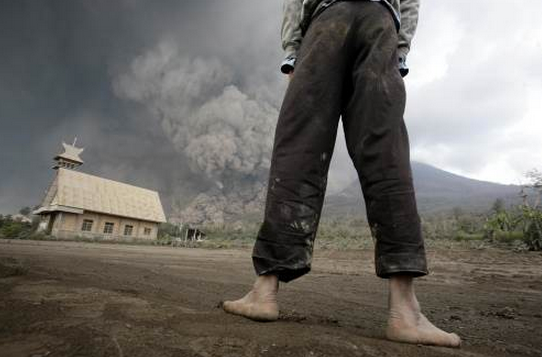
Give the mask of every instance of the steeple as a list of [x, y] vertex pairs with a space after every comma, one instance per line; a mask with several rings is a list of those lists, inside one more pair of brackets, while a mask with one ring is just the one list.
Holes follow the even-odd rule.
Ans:
[[57, 169], [62, 168], [75, 170], [76, 169], [83, 164], [83, 160], [78, 156], [83, 152], [84, 148], [77, 148], [76, 146], [77, 136], [74, 140], [72, 145], [67, 144], [63, 142], [62, 144], [64, 148], [64, 152], [56, 156], [54, 159], [56, 162], [55, 166], [53, 166], [53, 169]]

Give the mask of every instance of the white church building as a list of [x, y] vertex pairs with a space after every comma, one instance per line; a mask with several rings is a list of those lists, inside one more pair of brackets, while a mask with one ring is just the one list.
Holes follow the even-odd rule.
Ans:
[[41, 216], [39, 230], [58, 238], [72, 238], [79, 237], [109, 239], [156, 239], [159, 224], [166, 222], [165, 216], [159, 194], [155, 191], [111, 180], [77, 171], [83, 163], [80, 156], [84, 148], [78, 148], [74, 145], [63, 144], [65, 151], [55, 157], [56, 164], [53, 168], [56, 172], [55, 178], [47, 190], [40, 207], [33, 213]]

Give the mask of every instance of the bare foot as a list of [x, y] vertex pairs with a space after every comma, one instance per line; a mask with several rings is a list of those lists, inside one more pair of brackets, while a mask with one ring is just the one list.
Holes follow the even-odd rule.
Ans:
[[278, 278], [274, 275], [262, 275], [257, 278], [251, 291], [246, 294], [243, 298], [233, 301], [224, 301], [223, 306], [224, 310], [229, 313], [246, 317], [247, 318], [258, 321], [274, 321], [278, 319], [279, 313], [279, 308], [277, 303], [278, 283]]
[[448, 347], [460, 347], [461, 343], [459, 336], [454, 333], [448, 333], [436, 327], [420, 312], [416, 317], [412, 316], [409, 317], [403, 316], [399, 313], [390, 312], [386, 333], [386, 337], [390, 340], [407, 343], [418, 344], [432, 345]]
[[460, 347], [461, 343], [459, 336], [454, 333], [448, 333], [434, 326], [422, 313], [418, 302], [414, 292], [412, 278], [399, 276], [390, 278], [390, 296], [389, 300], [390, 312], [386, 334], [387, 338], [394, 341], [416, 344], [434, 345], [448, 347]]

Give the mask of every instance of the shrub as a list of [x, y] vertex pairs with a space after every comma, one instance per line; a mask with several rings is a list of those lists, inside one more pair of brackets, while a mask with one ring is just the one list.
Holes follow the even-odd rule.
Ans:
[[32, 224], [13, 220], [9, 217], [2, 219], [2, 224], [0, 228], [0, 238], [17, 239], [27, 239], [31, 235], [33, 230], [31, 225]]
[[524, 237], [524, 236], [523, 232], [519, 231], [496, 231], [494, 235], [494, 240], [498, 242], [505, 243], [513, 243], [517, 241], [523, 241]]
[[480, 241], [484, 239], [484, 234], [482, 233], [471, 233], [465, 232], [461, 230], [457, 232], [455, 236], [455, 240], [460, 241]]
[[542, 211], [538, 209], [525, 206], [523, 208], [523, 240], [529, 250], [536, 251], [542, 251]]

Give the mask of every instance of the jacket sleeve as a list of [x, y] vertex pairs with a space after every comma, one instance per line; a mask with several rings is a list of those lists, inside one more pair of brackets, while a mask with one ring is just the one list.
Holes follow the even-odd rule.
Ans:
[[281, 65], [281, 71], [286, 74], [292, 72], [295, 66], [295, 62], [297, 58], [297, 52], [301, 44], [302, 38], [302, 34], [300, 25], [301, 23], [301, 16], [303, 4], [303, 0], [284, 0], [283, 7], [283, 20], [281, 32], [282, 44], [283, 49], [285, 52], [285, 58]]
[[418, 22], [420, 0], [400, 0], [401, 26], [399, 36], [399, 41], [398, 46], [399, 52], [399, 56], [405, 61], [409, 51], [410, 51], [410, 46], [416, 30]]

